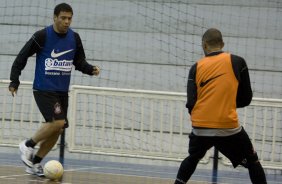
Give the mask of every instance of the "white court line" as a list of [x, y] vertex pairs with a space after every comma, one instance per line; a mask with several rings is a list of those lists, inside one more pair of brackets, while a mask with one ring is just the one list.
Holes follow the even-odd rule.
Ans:
[[[173, 180], [170, 178], [164, 178], [156, 177], [146, 176], [142, 176], [131, 174], [133, 175], [125, 174], [120, 174], [108, 172], [97, 172], [95, 173], [106, 174], [118, 176], [132, 176], [141, 178], [145, 178], [160, 179], [169, 179]], [[74, 169], [66, 170], [66, 172], [71, 172], [75, 171], [86, 170], [95, 168], [99, 169], [100, 168], [105, 168], [117, 170], [121, 170], [120, 168], [104, 167], [90, 167], [86, 168], [82, 168]], [[122, 169], [125, 170], [127, 169]], [[129, 170], [128, 168], [127, 170]], [[135, 169], [134, 171], [136, 171]]]
[[[166, 172], [154, 172], [146, 170], [132, 170], [124, 168], [108, 167], [98, 167], [92, 166], [94, 167], [87, 167], [74, 169], [64, 170], [67, 172], [71, 172], [87, 170], [92, 169], [109, 169], [121, 171], [129, 171], [149, 173], [167, 174], [169, 174]], [[156, 179], [167, 180], [167, 179], [172, 181], [176, 180], [174, 178], [164, 177], [159, 177], [149, 176], [130, 174], [122, 174], [109, 172], [95, 171], [96, 170], [92, 171], [98, 173], [102, 174], [106, 174], [118, 176], [131, 176], [141, 178]], [[205, 184], [212, 184], [212, 182], [209, 182], [205, 180], [200, 181], [194, 180], [188, 180], [195, 183], [199, 183], [208, 182]], [[198, 175], [194, 175], [192, 176], [206, 178], [210, 178], [211, 176]], [[224, 178], [228, 179], [228, 177], [221, 177], [219, 178]], [[222, 184], [231, 184], [229, 183], [219, 183]], [[239, 179], [240, 180], [245, 181], [244, 179]], [[168, 173], [170, 174], [174, 174], [176, 173]], [[237, 180], [238, 180], [238, 178], [236, 179]], [[77, 166], [79, 166], [78, 164]]]
[[[15, 177], [20, 177], [29, 175], [33, 176], [30, 174], [24, 174], [20, 175], [14, 175], [4, 176], [0, 176], [0, 179], [9, 179], [7, 180], [14, 179], [18, 179]], [[38, 176], [38, 179], [36, 180], [37, 179], [31, 179], [27, 181], [31, 182], [42, 183], [47, 183], [45, 182], [50, 180], [46, 178], [45, 179], [41, 178], [40, 179], [41, 180], [38, 180], [39, 178]], [[73, 183], [69, 183], [57, 181], [52, 181], [52, 183], [65, 184], [71, 184]]]
[[[146, 173], [150, 173], [167, 174], [173, 174], [175, 173], [159, 172], [161, 171], [157, 172], [154, 172], [146, 170], [138, 170], [131, 168], [125, 168], [109, 167], [100, 167], [94, 166], [92, 167], [88, 167], [73, 169], [65, 170], [65, 172], [80, 171], [92, 169], [108, 169], [122, 171], [139, 172]], [[148, 177], [150, 176], [146, 176], [131, 174], [123, 174], [126, 176], [137, 176], [144, 177]], [[113, 174], [117, 174], [115, 173], [110, 172], [106, 172], [98, 171], [94, 170], [94, 172], [96, 171], [98, 173]], [[164, 177], [162, 178], [166, 179], [170, 179], [172, 178]], [[161, 177], [157, 177], [155, 178], [159, 178]], [[121, 173], [120, 175], [122, 175]]]
[[0, 179], [7, 178], [16, 177], [20, 177], [29, 175], [31, 174], [22, 174], [20, 175], [12, 175], [0, 176]]
[[[94, 167], [88, 167], [72, 169], [65, 170], [64, 172], [71, 172], [87, 170], [92, 169], [108, 169], [117, 170], [121, 171], [119, 170], [128, 171], [133, 171], [129, 169], [124, 169], [112, 167], [98, 167], [92, 166]], [[159, 179], [164, 180], [168, 179], [173, 180], [172, 178], [163, 178], [157, 177], [143, 176], [137, 175], [131, 174], [133, 175], [125, 174], [120, 174], [109, 172], [105, 172], [95, 171], [95, 170], [92, 172], [101, 173], [99, 174], [104, 174], [120, 176], [131, 176], [135, 177], [144, 178]], [[142, 170], [133, 170], [137, 172], [140, 171], [145, 172]], [[67, 183], [61, 183], [64, 184], [69, 184]], [[149, 172], [148, 170], [147, 172]], [[155, 171], [154, 173], [156, 173]]]
[[[108, 167], [100, 167], [94, 166], [92, 167], [88, 167], [73, 169], [65, 170], [66, 172], [79, 171], [87, 170], [92, 169], [108, 169], [120, 171], [140, 172], [145, 173], [152, 173], [168, 175], [169, 174], [177, 174], [175, 173], [171, 173], [160, 171], [152, 171], [144, 170], [138, 169], [140, 170], [130, 168], [126, 168]], [[129, 174], [120, 174], [118, 175], [132, 176], [145, 177], [150, 178], [173, 179], [175, 178], [165, 177], [154, 177], [141, 175]], [[118, 173], [106, 172], [108, 171], [104, 172], [95, 170], [93, 171], [99, 173], [112, 174], [116, 174]], [[193, 175], [193, 176], [205, 178], [209, 178], [211, 176], [199, 175]], [[78, 164], [77, 166], [79, 166]]]
[[[131, 174], [133, 175], [125, 174], [121, 174], [106, 172], [108, 173], [96, 172], [97, 173], [111, 175], [118, 176], [133, 177], [142, 178], [153, 179], [168, 180], [174, 181], [174, 179], [170, 178], [164, 178], [149, 176], [143, 176], [135, 175]], [[211, 183], [206, 181], [202, 181], [188, 180], [195, 183], [199, 183], [208, 182], [205, 184], [213, 184]], [[229, 184], [227, 183], [220, 183], [223, 184]]]
[[95, 169], [104, 168], [106, 167], [86, 167], [82, 168], [70, 169], [64, 170], [64, 172], [70, 172], [84, 170]]
[[[31, 174], [23, 174], [19, 175], [12, 175], [0, 176], [0, 179], [5, 179], [3, 178], [8, 179], [15, 177], [18, 177], [30, 175]], [[9, 165], [0, 165], [2, 167], [8, 166], [11, 167], [11, 166], [13, 167], [22, 168], [20, 167], [25, 168], [24, 166]]]

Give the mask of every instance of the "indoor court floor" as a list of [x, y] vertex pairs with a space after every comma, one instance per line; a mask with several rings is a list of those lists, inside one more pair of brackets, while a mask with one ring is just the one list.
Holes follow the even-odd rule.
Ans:
[[[173, 184], [176, 173], [177, 173], [178, 167], [174, 166], [167, 166], [138, 164], [126, 163], [122, 162], [102, 161], [82, 159], [64, 159], [64, 168], [65, 172], [61, 181], [51, 181], [45, 178], [42, 178], [25, 173], [25, 168], [20, 159], [18, 154], [10, 153], [0, 153], [0, 184]], [[217, 184], [251, 184], [251, 183], [248, 177], [248, 171], [244, 169], [243, 171], [233, 170], [229, 171], [219, 170], [218, 173]], [[212, 172], [209, 165], [206, 169], [197, 169], [188, 184], [212, 184]], [[282, 184], [282, 174], [275, 175], [268, 175], [268, 184]], [[56, 159], [56, 157], [50, 157], [45, 159], [48, 160]]]
[[[51, 181], [51, 180], [24, 173], [24, 167], [11, 166], [7, 166], [3, 165], [5, 166], [0, 166], [0, 172], [1, 174], [0, 179], [0, 183], [7, 184], [65, 184], [121, 184], [173, 184], [174, 180], [173, 179], [153, 177], [143, 176], [139, 176], [120, 174], [109, 173], [87, 172], [80, 172], [73, 170], [65, 170], [63, 177], [60, 181]], [[196, 181], [190, 181], [189, 184], [207, 184], [210, 182]]]
[[61, 181], [51, 181], [45, 178], [42, 178], [24, 173], [23, 171], [23, 167], [7, 166], [1, 166], [0, 169], [1, 176], [0, 177], [0, 183], [13, 184], [19, 184], [17, 183], [26, 184], [40, 184], [38, 183], [47, 184], [89, 184], [115, 184], [113, 183], [120, 184], [156, 184], [160, 183], [165, 184], [170, 184], [174, 182], [170, 179], [165, 179], [149, 177], [139, 176], [135, 176], [116, 174], [101, 173], [89, 172], [85, 172], [67, 171], [65, 172]]

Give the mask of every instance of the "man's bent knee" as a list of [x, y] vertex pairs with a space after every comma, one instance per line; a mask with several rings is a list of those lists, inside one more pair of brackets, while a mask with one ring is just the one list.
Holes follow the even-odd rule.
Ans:
[[54, 120], [54, 121], [49, 123], [52, 128], [54, 132], [59, 132], [60, 134], [62, 129], [63, 129], [65, 122], [65, 120]]
[[259, 160], [256, 152], [248, 158], [243, 160], [241, 164], [242, 165], [246, 168], [249, 168], [250, 166], [251, 165], [259, 163]]

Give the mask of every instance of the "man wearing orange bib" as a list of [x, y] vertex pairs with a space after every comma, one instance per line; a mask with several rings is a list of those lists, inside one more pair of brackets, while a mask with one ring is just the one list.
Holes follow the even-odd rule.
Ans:
[[247, 133], [239, 123], [236, 108], [241, 108], [249, 105], [252, 99], [252, 92], [248, 69], [245, 60], [241, 57], [221, 51], [224, 45], [221, 32], [217, 29], [211, 28], [206, 31], [202, 38], [202, 46], [206, 57], [201, 59], [190, 68], [187, 89], [187, 102], [186, 106], [191, 116], [192, 126], [192, 131], [189, 137], [189, 156], [183, 160], [178, 171], [175, 184], [185, 184], [194, 172], [198, 163], [205, 155], [208, 150], [213, 146], [217, 149], [231, 161], [234, 168], [241, 165], [248, 169], [251, 181], [255, 184], [267, 184], [264, 171]]

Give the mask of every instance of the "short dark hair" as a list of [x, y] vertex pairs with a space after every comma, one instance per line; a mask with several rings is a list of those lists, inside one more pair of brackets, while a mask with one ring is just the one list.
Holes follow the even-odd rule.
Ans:
[[223, 43], [222, 35], [220, 31], [219, 30], [214, 28], [211, 28], [209, 29], [203, 34], [202, 41], [208, 44], [208, 45], [215, 46], [219, 45]]
[[69, 4], [65, 3], [63, 3], [56, 5], [56, 7], [54, 9], [54, 15], [58, 16], [60, 13], [61, 12], [71, 12], [73, 15], [73, 11], [72, 8]]

